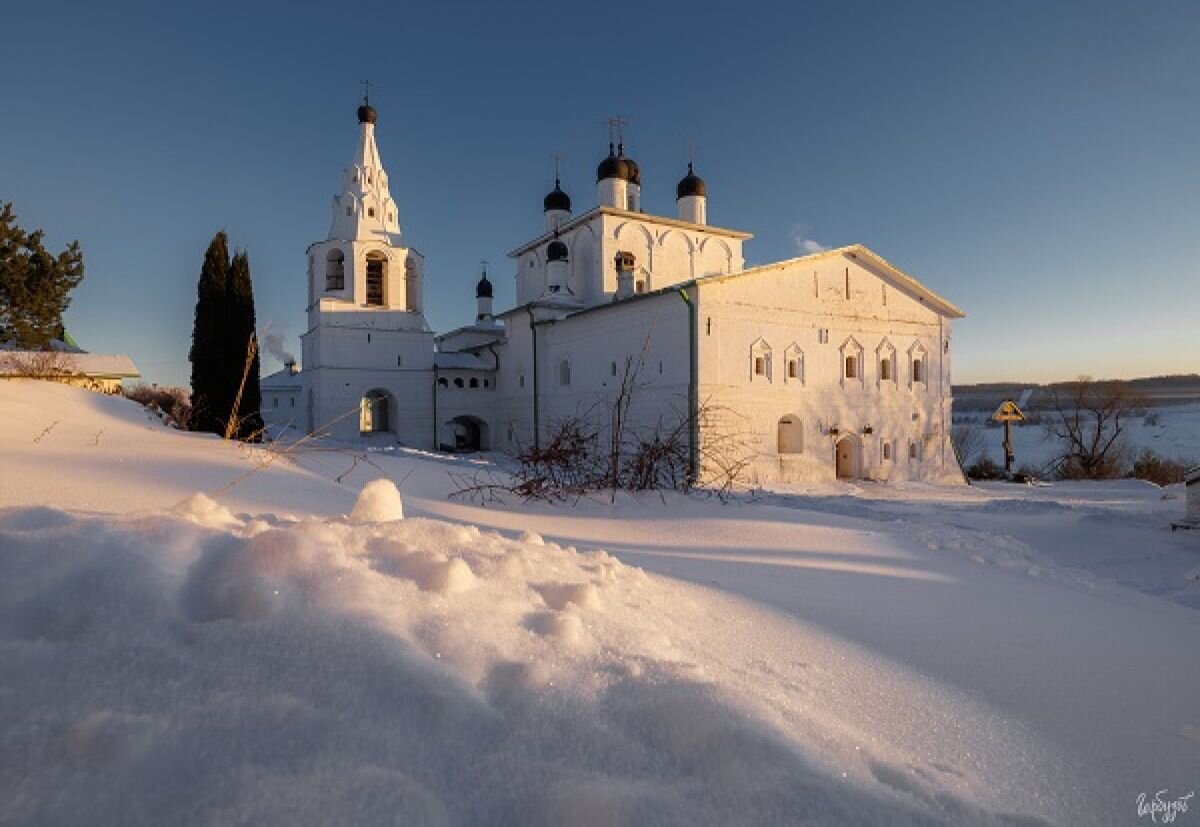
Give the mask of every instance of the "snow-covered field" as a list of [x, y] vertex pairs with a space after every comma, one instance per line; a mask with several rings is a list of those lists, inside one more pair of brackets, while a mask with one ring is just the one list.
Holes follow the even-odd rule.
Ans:
[[[1145, 450], [1150, 450], [1162, 457], [1187, 463], [1200, 463], [1200, 401], [1147, 408], [1145, 413], [1127, 420], [1125, 441], [1131, 456], [1135, 457]], [[1056, 441], [1048, 438], [1042, 425], [1031, 423], [1014, 425], [1012, 433], [1016, 467], [1024, 466], [1040, 470], [1060, 454], [1061, 449]], [[973, 423], [978, 427], [983, 439], [982, 454], [1003, 465], [1003, 426], [990, 421], [991, 412], [955, 410], [954, 424]], [[978, 454], [968, 464], [978, 459]]]
[[[1182, 490], [1135, 482], [946, 488], [911, 485], [795, 486], [723, 503], [697, 497], [621, 498], [562, 507], [510, 503], [486, 508], [449, 500], [450, 472], [485, 466], [486, 460], [381, 451], [358, 465], [348, 453], [315, 448], [286, 458], [163, 428], [132, 403], [49, 383], [0, 383], [0, 824], [119, 824], [1138, 824], [1137, 795], [1183, 796], [1200, 785], [1200, 533], [1168, 530], [1183, 511]], [[400, 484], [404, 520], [386, 482], [358, 492], [377, 477]], [[1200, 818], [1196, 800], [1174, 823]]]

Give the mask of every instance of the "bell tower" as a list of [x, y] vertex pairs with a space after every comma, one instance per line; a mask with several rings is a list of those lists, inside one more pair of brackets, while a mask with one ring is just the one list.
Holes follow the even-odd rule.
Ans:
[[[428, 429], [416, 425], [427, 412], [425, 400], [432, 377], [434, 339], [423, 314], [423, 256], [403, 243], [397, 206], [389, 191], [389, 180], [376, 143], [377, 112], [365, 95], [357, 110], [358, 142], [351, 164], [344, 170], [340, 191], [333, 196], [331, 221], [326, 239], [312, 244], [307, 250], [308, 330], [302, 337], [304, 390], [309, 430], [350, 439], [368, 432], [374, 439], [393, 437], [409, 444], [422, 444], [429, 439]], [[386, 410], [388, 415], [354, 416], [360, 404], [372, 411]]]

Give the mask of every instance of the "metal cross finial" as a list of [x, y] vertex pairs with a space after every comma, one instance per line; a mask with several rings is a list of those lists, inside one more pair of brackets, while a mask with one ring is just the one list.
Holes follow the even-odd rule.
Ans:
[[557, 153], [553, 153], [551, 157], [554, 163], [555, 181], [557, 186], [560, 179], [560, 166], [561, 156]]
[[688, 167], [690, 171], [693, 165], [694, 159], [694, 149], [692, 140], [688, 139], [687, 143], [688, 157]]
[[368, 80], [364, 80], [360, 82], [363, 87], [363, 99], [364, 105], [369, 105], [369, 92], [372, 82]]
[[625, 126], [629, 125], [629, 120], [619, 115], [609, 117], [606, 121], [609, 128], [609, 138], [611, 143], [614, 139], [614, 134], [618, 143], [623, 143], [623, 130]]
[[487, 275], [488, 262], [486, 259], [482, 259], [481, 262], [482, 274], [485, 279]]

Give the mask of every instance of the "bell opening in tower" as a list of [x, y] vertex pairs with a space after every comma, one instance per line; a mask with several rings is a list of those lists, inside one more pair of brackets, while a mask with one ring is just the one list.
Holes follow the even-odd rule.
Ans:
[[366, 305], [371, 306], [384, 306], [384, 284], [386, 268], [386, 260], [381, 254], [373, 253], [368, 255], [366, 265]]

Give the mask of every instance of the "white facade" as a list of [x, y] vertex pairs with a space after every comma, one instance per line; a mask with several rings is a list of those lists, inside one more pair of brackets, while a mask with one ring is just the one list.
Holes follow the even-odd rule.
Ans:
[[640, 364], [631, 428], [665, 427], [702, 405], [723, 411], [722, 422], [694, 435], [696, 450], [720, 428], [733, 430], [754, 455], [748, 473], [757, 482], [855, 478], [957, 481], [963, 479], [949, 444], [951, 324], [962, 312], [859, 244], [745, 270], [742, 246], [751, 234], [709, 225], [705, 185], [690, 170], [678, 189], [679, 219], [640, 213], [640, 169], [621, 149], [602, 161], [597, 171], [599, 205], [575, 216], [558, 184], [545, 201], [544, 232], [514, 251], [517, 306], [492, 315], [491, 286], [485, 275], [477, 289], [476, 323], [434, 338], [421, 315], [422, 259], [403, 244], [375, 143], [373, 109], [362, 124], [359, 151], [335, 202], [329, 238], [309, 248], [310, 329], [304, 336], [304, 394], [309, 427], [344, 437], [366, 435], [423, 447], [514, 451], [546, 436], [566, 417], [604, 414], [629, 364]]

